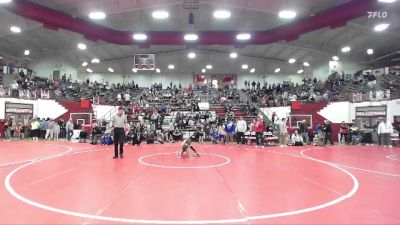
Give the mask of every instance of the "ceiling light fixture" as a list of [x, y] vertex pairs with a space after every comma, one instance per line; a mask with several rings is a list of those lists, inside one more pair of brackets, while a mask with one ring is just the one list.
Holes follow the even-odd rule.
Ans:
[[291, 64], [292, 64], [296, 62], [296, 59], [292, 58], [291, 58], [287, 61]]
[[91, 63], [96, 64], [100, 63], [100, 60], [97, 58], [95, 58], [91, 60]]
[[189, 53], [188, 54], [188, 58], [192, 59], [196, 58], [196, 53], [192, 52], [191, 52]]
[[309, 67], [310, 65], [311, 64], [307, 62], [303, 62], [303, 64], [305, 67]]
[[250, 73], [254, 73], [255, 72], [255, 68], [252, 68], [250, 71]]
[[246, 64], [244, 64], [240, 67], [244, 70], [247, 70], [248, 69], [248, 65]]
[[238, 54], [235, 52], [231, 52], [230, 54], [230, 58], [234, 59], [238, 57]]
[[152, 17], [155, 19], [167, 19], [169, 17], [169, 13], [167, 11], [161, 10], [156, 10], [158, 11], [154, 11], [152, 14]]
[[158, 68], [156, 68], [156, 72], [159, 73], [162, 71]]
[[10, 30], [15, 33], [20, 33], [21, 32], [21, 28], [17, 26], [12, 26], [11, 25]]
[[340, 50], [344, 53], [348, 52], [352, 49], [348, 46], [346, 46], [344, 47]]
[[82, 43], [78, 43], [77, 47], [79, 48], [77, 49], [84, 50], [87, 48], [86, 44]]
[[88, 64], [88, 62], [83, 62], [82, 65], [84, 67], [86, 67]]
[[28, 56], [29, 54], [30, 56], [30, 50], [25, 50], [24, 53], [24, 55]]
[[135, 67], [134, 69], [133, 67], [132, 72], [137, 73], [138, 71]]
[[206, 73], [206, 69], [203, 68], [201, 71], [202, 73]]
[[147, 40], [147, 35], [143, 33], [134, 33], [136, 34], [132, 34], [134, 35], [132, 36], [134, 40], [141, 41]]
[[247, 33], [239, 33], [241, 34], [237, 34], [236, 39], [242, 41], [249, 40], [251, 38], [251, 34]]
[[304, 71], [305, 70], [301, 69], [296, 72], [299, 74], [300, 74], [304, 72]]
[[215, 12], [214, 10], [213, 16], [217, 19], [227, 19], [231, 17], [231, 15], [230, 11], [226, 10], [216, 10]]
[[297, 15], [297, 13], [295, 11], [291, 10], [284, 10], [280, 11], [278, 15], [279, 15], [280, 18], [287, 19], [292, 19], [296, 17]]
[[398, 0], [378, 0], [379, 2], [386, 3], [393, 3], [397, 1]]
[[13, 0], [0, 0], [0, 4], [4, 4], [9, 3]]
[[386, 30], [389, 26], [391, 24], [383, 23], [381, 24], [379, 24], [374, 27], [374, 29], [376, 32], [380, 32]]
[[339, 61], [339, 57], [335, 56], [333, 56], [332, 59], [336, 61]]
[[367, 53], [368, 55], [372, 55], [374, 52], [374, 50], [372, 49], [367, 49]]
[[108, 71], [111, 73], [115, 72], [114, 71], [114, 69], [110, 67], [109, 66]]
[[190, 33], [192, 34], [185, 34], [184, 36], [184, 40], [189, 41], [194, 41], [198, 40], [198, 36], [196, 34]]
[[208, 64], [207, 66], [206, 64], [206, 69], [210, 70], [214, 67], [210, 64]]
[[275, 73], [279, 73], [281, 69], [280, 68], [276, 68], [275, 71]]
[[89, 68], [87, 68], [86, 71], [90, 73], [93, 73], [93, 70]]
[[102, 11], [94, 11], [90, 13], [89, 14], [89, 18], [93, 20], [101, 20], [106, 18], [106, 14]]
[[172, 64], [170, 64], [169, 66], [168, 64], [168, 69], [172, 70], [176, 67]]

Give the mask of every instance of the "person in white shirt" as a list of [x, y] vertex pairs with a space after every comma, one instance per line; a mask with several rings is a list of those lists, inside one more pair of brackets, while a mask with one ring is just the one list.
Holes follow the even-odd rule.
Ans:
[[61, 131], [60, 125], [58, 123], [54, 122], [53, 133], [54, 138], [52, 138], [56, 141], [60, 140], [59, 139], [60, 129]]
[[245, 120], [244, 121], [243, 117], [240, 117], [238, 121], [237, 120], [236, 131], [237, 145], [239, 145], [243, 142], [244, 134], [247, 130], [247, 124]]
[[55, 123], [54, 120], [50, 119], [48, 119], [47, 123], [47, 127], [45, 137], [46, 140], [51, 140], [53, 139], [54, 131], [54, 127]]
[[388, 122], [382, 121], [378, 126], [378, 135], [380, 135], [382, 142], [384, 147], [388, 147], [392, 148], [391, 142], [390, 137], [391, 139], [391, 135], [393, 132], [393, 127], [391, 123], [387, 121]]
[[275, 121], [275, 125], [279, 133], [279, 137], [280, 147], [287, 147], [286, 141], [287, 141], [288, 130], [287, 125], [287, 118], [289, 115], [288, 113], [286, 118], [278, 119]]
[[118, 93], [117, 96], [117, 100], [119, 104], [120, 102], [120, 105], [122, 101], [122, 97], [121, 93]]
[[72, 136], [73, 136], [73, 132], [74, 126], [72, 119], [71, 118], [67, 121], [66, 126], [67, 140], [70, 141]]
[[16, 80], [15, 81], [15, 82], [11, 84], [10, 83], [11, 95], [13, 97], [18, 97], [18, 92], [19, 94], [18, 88], [19, 86]]
[[130, 104], [131, 98], [130, 94], [127, 92], [124, 96], [125, 101], [125, 105], [128, 106]]
[[291, 138], [291, 142], [293, 146], [303, 146], [303, 139], [302, 135], [299, 134], [298, 130], [294, 130], [296, 131], [292, 134]]

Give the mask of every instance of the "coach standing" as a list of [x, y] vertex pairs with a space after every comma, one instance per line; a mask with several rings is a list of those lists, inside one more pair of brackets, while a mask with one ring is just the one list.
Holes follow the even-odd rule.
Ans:
[[114, 155], [113, 159], [119, 158], [118, 157], [118, 144], [119, 146], [119, 154], [120, 158], [123, 158], [123, 148], [125, 141], [126, 136], [125, 135], [125, 130], [127, 129], [128, 125], [127, 120], [127, 116], [125, 115], [125, 111], [123, 107], [119, 107], [118, 110], [117, 114], [113, 117], [112, 121], [112, 125], [114, 129]]
[[329, 121], [327, 120], [325, 120], [323, 125], [322, 126], [322, 131], [323, 131], [325, 135], [324, 136], [324, 146], [326, 145], [328, 141], [333, 145], [334, 145], [334, 143], [332, 139], [332, 129]]
[[243, 117], [240, 117], [237, 123], [236, 129], [237, 133], [236, 132], [237, 144], [238, 145], [243, 143], [244, 134], [247, 130], [247, 124], [245, 120], [244, 121]]

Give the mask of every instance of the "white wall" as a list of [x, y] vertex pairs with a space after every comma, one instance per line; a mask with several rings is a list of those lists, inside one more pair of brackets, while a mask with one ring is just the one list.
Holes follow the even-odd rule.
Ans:
[[46, 100], [38, 99], [37, 102], [37, 109], [36, 113], [34, 110], [34, 115], [40, 118], [50, 118], [54, 119], [57, 118], [67, 112], [68, 112], [68, 109], [67, 109], [63, 106], [54, 100]]
[[249, 81], [260, 81], [261, 84], [263, 84], [265, 80], [268, 84], [278, 83], [282, 83], [284, 81], [292, 81], [292, 82], [301, 84], [302, 80], [306, 77], [307, 78], [312, 76], [310, 75], [304, 75], [294, 74], [290, 75], [286, 74], [271, 74], [263, 75], [255, 74], [252, 74], [248, 75], [238, 75], [237, 84], [238, 82], [238, 88], [244, 88], [244, 82], [245, 80]]
[[[330, 75], [329, 72], [329, 61], [325, 61], [320, 65], [314, 68], [313, 73], [314, 77], [315, 77], [318, 79], [324, 80]], [[340, 61], [342, 65], [342, 72], [343, 70], [345, 74], [352, 74], [358, 71], [364, 69], [359, 65], [349, 60], [343, 60], [341, 61]]]
[[73, 63], [68, 63], [68, 61], [62, 58], [52, 58], [50, 59], [46, 59], [42, 60], [39, 62], [31, 64], [28, 66], [39, 76], [48, 78], [49, 76], [53, 74], [53, 71], [60, 71], [60, 76], [61, 76], [66, 73], [67, 77], [67, 79], [70, 74], [73, 80], [77, 79], [78, 70], [71, 64]]
[[[152, 72], [148, 72], [135, 74], [131, 72], [132, 64], [132, 60], [127, 59], [125, 64], [121, 65], [117, 62], [107, 62], [96, 65], [90, 65], [94, 71], [106, 71], [109, 66], [115, 69], [116, 73], [98, 73], [88, 74], [80, 65], [76, 65], [61, 57], [57, 58], [49, 58], [30, 64], [29, 67], [35, 71], [39, 76], [48, 77], [52, 74], [54, 70], [60, 70], [60, 74], [71, 74], [73, 79], [84, 80], [88, 78], [92, 81], [102, 82], [103, 79], [113, 83], [121, 83], [125, 81], [129, 82], [133, 80], [146, 88], [155, 82], [161, 82], [165, 86], [172, 82], [178, 84], [180, 83], [186, 87], [193, 82], [193, 73], [200, 74], [201, 68], [204, 67], [205, 56], [199, 55], [195, 61], [188, 60], [186, 56], [181, 59], [177, 58], [173, 60], [174, 56], [159, 56], [157, 59], [157, 67], [160, 67], [163, 72], [159, 74]], [[231, 60], [227, 62], [218, 58], [212, 59], [212, 56], [210, 60], [214, 67], [211, 73], [220, 74], [238, 74], [238, 87], [243, 88], [244, 84], [244, 80], [248, 80], [272, 83], [281, 83], [286, 80], [290, 80], [295, 83], [300, 82], [303, 78], [316, 77], [324, 81], [329, 74], [329, 61], [323, 61], [314, 67], [305, 67], [305, 74], [296, 74], [296, 66], [290, 65], [286, 63], [274, 64], [265, 64], [264, 61], [251, 58], [242, 57], [235, 61]], [[344, 58], [342, 62], [342, 70], [346, 73], [353, 73], [363, 68], [350, 60]], [[256, 70], [256, 74], [247, 74], [239, 67], [243, 63], [248, 63], [250, 68], [254, 67]], [[171, 71], [166, 68], [170, 62], [175, 62], [176, 69]], [[281, 68], [281, 73], [277, 74], [272, 73], [276, 66]], [[266, 75], [261, 71], [266, 71]], [[124, 79], [123, 74], [127, 74]]]
[[[194, 83], [192, 74], [129, 74], [124, 77], [120, 74], [104, 74], [94, 73], [90, 74], [84, 73], [78, 73], [78, 79], [82, 81], [86, 80], [88, 77], [91, 82], [97, 81], [98, 82], [108, 81], [110, 83], [115, 83], [130, 82], [134, 79], [135, 83], [139, 82], [140, 87], [148, 87], [155, 82], [159, 83], [160, 81], [164, 87], [170, 84], [171, 80], [173, 84], [177, 84], [181, 83], [183, 87], [188, 87], [189, 85]], [[251, 74], [247, 75], [238, 75], [237, 83], [239, 88], [244, 88], [244, 80], [259, 81], [262, 85], [266, 81], [270, 84], [277, 83], [281, 83], [284, 81], [290, 80], [295, 83], [297, 82], [300, 83], [304, 77], [310, 77], [312, 76], [294, 74], [296, 75], [288, 75], [280, 74], [266, 75]]]
[[129, 74], [124, 77], [120, 74], [103, 74], [95, 73], [91, 74], [83, 73], [78, 74], [78, 79], [82, 81], [86, 80], [88, 77], [91, 82], [97, 81], [98, 82], [108, 81], [110, 83], [114, 83], [133, 82], [138, 83], [140, 87], [148, 87], [155, 83], [162, 83], [163, 87], [165, 87], [169, 85], [171, 81], [178, 86], [179, 83], [181, 83], [183, 87], [188, 87], [191, 83], [193, 86], [193, 75], [177, 74]]
[[317, 113], [328, 120], [333, 123], [340, 123], [344, 120], [347, 124], [348, 123], [352, 122], [351, 115], [352, 114], [351, 109], [352, 111], [351, 104], [353, 103], [347, 102], [334, 102], [330, 104], [329, 104], [325, 107], [319, 112]]

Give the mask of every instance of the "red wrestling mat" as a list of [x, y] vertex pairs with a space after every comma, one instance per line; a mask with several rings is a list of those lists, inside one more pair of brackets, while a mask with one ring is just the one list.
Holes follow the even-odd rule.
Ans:
[[9, 163], [0, 170], [0, 177], [4, 184], [0, 189], [0, 224], [114, 224], [127, 223], [150, 224], [361, 224], [400, 224], [400, 214], [398, 209], [400, 182], [400, 155], [396, 150], [390, 150], [377, 147], [296, 147], [282, 148], [274, 147], [262, 149], [246, 146], [199, 144], [193, 144], [202, 156], [191, 160], [187, 157], [178, 160], [175, 152], [180, 149], [180, 144], [162, 145], [146, 145], [139, 147], [125, 146], [125, 159], [112, 159], [113, 153], [112, 146], [95, 146], [63, 142], [34, 143], [30, 142], [1, 142], [0, 146], [2, 157], [0, 162]]

